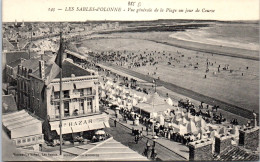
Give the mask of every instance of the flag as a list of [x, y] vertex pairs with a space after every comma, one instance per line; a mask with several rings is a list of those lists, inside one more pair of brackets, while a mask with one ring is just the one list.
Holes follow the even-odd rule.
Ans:
[[61, 70], [61, 69], [55, 62], [54, 65], [53, 63], [49, 74], [46, 79], [45, 84], [46, 85], [50, 84], [51, 81], [58, 75]]
[[55, 61], [56, 62], [52, 65], [49, 75], [47, 77], [45, 84], [46, 85], [47, 85], [58, 75], [62, 68], [63, 54], [62, 38], [62, 33], [60, 33], [60, 47], [57, 54]]
[[63, 51], [62, 38], [62, 34], [60, 34], [60, 47], [57, 54], [55, 61], [56, 64], [61, 68], [62, 68], [63, 55]]

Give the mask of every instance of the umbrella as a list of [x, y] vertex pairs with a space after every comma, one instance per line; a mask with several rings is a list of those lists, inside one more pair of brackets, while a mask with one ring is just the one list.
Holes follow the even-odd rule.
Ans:
[[99, 130], [94, 133], [97, 135], [101, 135], [105, 134], [105, 131], [101, 130]]
[[153, 135], [153, 139], [158, 139], [159, 137], [155, 135], [154, 137]]

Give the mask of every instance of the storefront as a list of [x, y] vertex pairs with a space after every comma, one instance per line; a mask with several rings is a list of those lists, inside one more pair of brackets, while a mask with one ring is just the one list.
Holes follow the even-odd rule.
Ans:
[[[65, 138], [69, 138], [72, 137], [73, 134], [86, 133], [84, 134], [92, 135], [93, 134], [89, 132], [92, 132], [96, 130], [101, 129], [108, 127], [110, 127], [108, 122], [109, 118], [108, 115], [104, 114], [98, 114], [86, 116], [83, 116], [75, 118], [67, 118], [62, 120], [62, 133]], [[59, 128], [60, 121], [58, 120], [54, 120], [56, 121], [51, 121], [49, 122], [50, 126], [50, 131], [55, 132], [56, 132], [56, 138], [58, 138], [60, 134], [60, 126]], [[89, 136], [84, 136], [87, 137]]]

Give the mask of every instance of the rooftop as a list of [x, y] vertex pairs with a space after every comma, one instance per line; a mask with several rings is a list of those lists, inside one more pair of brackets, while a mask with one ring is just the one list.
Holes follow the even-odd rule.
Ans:
[[[82, 76], [86, 76], [90, 75], [90, 72], [84, 69], [69, 61], [65, 60], [62, 65], [62, 74], [63, 78], [67, 78], [71, 77], [72, 74], [76, 75], [75, 76], [75, 77]], [[59, 78], [59, 74], [55, 77], [58, 78]]]
[[22, 51], [16, 51], [12, 52], [8, 52], [5, 54], [6, 58], [6, 62], [7, 64], [16, 60], [20, 58], [29, 59], [29, 55], [28, 52]]
[[3, 38], [3, 50], [13, 50], [14, 48], [14, 46], [5, 38]]
[[[38, 69], [39, 65], [39, 60], [42, 58], [39, 57], [37, 58], [32, 58], [27, 60], [22, 63], [22, 66], [28, 69], [30, 69], [34, 70]], [[44, 61], [48, 61], [53, 57], [48, 56], [44, 56], [43, 59]]]
[[243, 149], [237, 146], [229, 146], [220, 153], [219, 156], [218, 156], [213, 160], [220, 161], [259, 161], [259, 155], [250, 153]]
[[18, 65], [22, 63], [22, 59], [24, 58], [20, 58], [18, 59], [13, 61], [9, 63], [8, 62], [8, 66], [13, 67], [13, 68], [18, 66]]
[[[65, 60], [64, 59], [62, 66], [62, 70], [63, 68], [62, 74], [63, 78], [70, 78], [74, 73], [75, 77], [84, 76], [89, 76], [91, 73], [88, 71], [73, 63], [69, 61]], [[59, 78], [59, 67], [56, 65], [55, 67], [53, 63], [45, 63], [45, 79], [50, 78], [51, 78], [50, 82], [52, 79], [58, 78]], [[32, 75], [37, 77], [40, 78], [40, 73], [39, 68], [38, 68], [32, 73]], [[37, 68], [39, 65], [39, 61], [38, 59], [36, 67], [37, 65]]]
[[[132, 150], [128, 147], [115, 140], [111, 137], [105, 141], [92, 146], [88, 145], [71, 148], [66, 150], [65, 148], [64, 152], [75, 155], [77, 156], [72, 160], [82, 161], [80, 160], [89, 161], [95, 160], [102, 161], [106, 160], [113, 161], [126, 161], [124, 160], [133, 161], [147, 161], [149, 160], [145, 157]], [[92, 156], [95, 155], [97, 156]]]
[[11, 112], [13, 112], [17, 111], [17, 107], [16, 103], [14, 99], [14, 96], [12, 95], [3, 95], [2, 98], [2, 112], [3, 114]]

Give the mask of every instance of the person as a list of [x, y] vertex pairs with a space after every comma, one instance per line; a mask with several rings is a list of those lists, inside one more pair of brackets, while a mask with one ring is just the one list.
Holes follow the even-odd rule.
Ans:
[[148, 130], [149, 130], [147, 125], [146, 127], [146, 131], [148, 136]]
[[92, 142], [96, 142], [97, 140], [96, 136], [94, 135], [92, 139]]
[[157, 152], [153, 147], [152, 152], [151, 158], [154, 160], [157, 158]]
[[138, 144], [139, 138], [137, 134], [135, 137], [135, 141], [137, 145]]
[[143, 134], [141, 130], [139, 135], [140, 139], [143, 137]]
[[39, 144], [39, 151], [42, 151], [42, 144]]
[[116, 126], [116, 122], [117, 122], [115, 118], [114, 122], [115, 128]]

